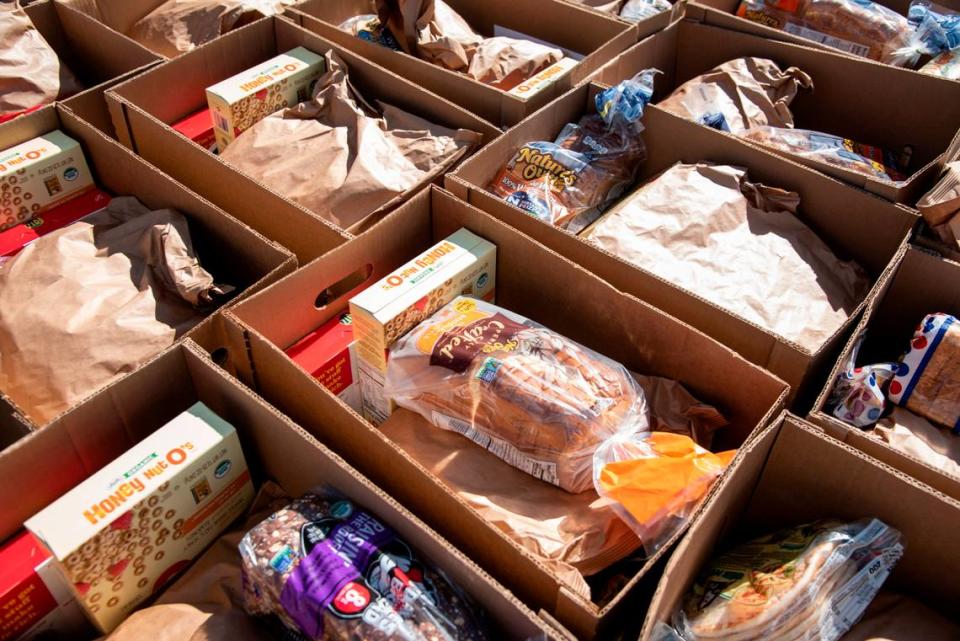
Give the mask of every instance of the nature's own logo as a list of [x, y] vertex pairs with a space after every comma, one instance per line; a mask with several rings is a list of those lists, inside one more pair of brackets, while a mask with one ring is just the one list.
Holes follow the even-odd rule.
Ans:
[[566, 167], [561, 163], [555, 160], [552, 154], [542, 152], [532, 147], [522, 147], [518, 153], [518, 164], [523, 163], [520, 173], [524, 180], [532, 181], [545, 176], [549, 177], [553, 187], [558, 188], [569, 187], [576, 183], [577, 177], [576, 172]]

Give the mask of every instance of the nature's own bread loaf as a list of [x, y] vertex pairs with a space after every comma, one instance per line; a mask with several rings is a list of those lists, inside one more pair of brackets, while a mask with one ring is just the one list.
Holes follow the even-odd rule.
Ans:
[[643, 392], [623, 366], [521, 316], [480, 300], [458, 297], [397, 342], [391, 350], [384, 393], [402, 407], [416, 411], [438, 427], [459, 432], [516, 467], [573, 493], [592, 488], [593, 455], [600, 442], [621, 431], [646, 431], [649, 416]]

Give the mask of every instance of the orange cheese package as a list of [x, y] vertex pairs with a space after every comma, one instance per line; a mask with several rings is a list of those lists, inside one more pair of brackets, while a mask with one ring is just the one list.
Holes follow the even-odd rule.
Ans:
[[522, 145], [511, 159], [499, 172], [489, 187], [490, 191], [540, 220], [576, 233], [594, 221], [607, 206], [635, 181], [638, 165], [646, 159], [646, 149], [641, 137], [643, 126], [640, 121], [644, 108], [652, 96], [654, 71], [647, 70], [598, 94], [595, 100], [597, 113], [584, 115], [578, 123], [568, 123], [554, 141], [533, 141]]

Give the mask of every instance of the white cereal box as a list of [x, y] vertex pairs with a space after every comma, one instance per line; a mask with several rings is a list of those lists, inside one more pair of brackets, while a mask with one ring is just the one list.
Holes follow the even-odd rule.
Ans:
[[22, 223], [94, 187], [93, 180], [79, 143], [58, 130], [56, 130], [0, 152], [0, 230]]
[[392, 406], [382, 393], [387, 364], [387, 351], [394, 342], [457, 296], [463, 295], [490, 301], [494, 300], [496, 276], [496, 246], [463, 228], [350, 299], [350, 311], [354, 324], [364, 417], [378, 425], [389, 416]]
[[207, 88], [206, 95], [214, 126], [214, 132], [218, 149], [221, 153], [238, 135], [267, 116], [281, 109], [293, 106], [310, 98], [313, 84], [325, 71], [325, 58], [303, 47], [298, 47]]
[[176, 575], [250, 505], [254, 490], [235, 429], [199, 402], [24, 523], [49, 551], [92, 621], [105, 633], [113, 629], [139, 604]]

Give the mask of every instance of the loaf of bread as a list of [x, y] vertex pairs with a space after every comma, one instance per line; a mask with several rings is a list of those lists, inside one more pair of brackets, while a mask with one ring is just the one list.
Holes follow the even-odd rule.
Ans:
[[459, 296], [396, 343], [391, 349], [384, 393], [400, 406], [419, 413], [436, 426], [462, 434], [519, 469], [571, 492], [582, 492], [592, 487], [593, 454], [601, 442], [626, 430], [643, 431], [648, 427], [647, 405], [641, 389], [623, 366], [523, 317], [483, 301]]
[[439, 571], [422, 562], [405, 542], [388, 526], [348, 500], [307, 494], [281, 509], [249, 531], [240, 542], [245, 607], [252, 615], [276, 615], [291, 629], [315, 641], [386, 641], [393, 638], [411, 641], [486, 641], [488, 637], [482, 615], [465, 594]]

